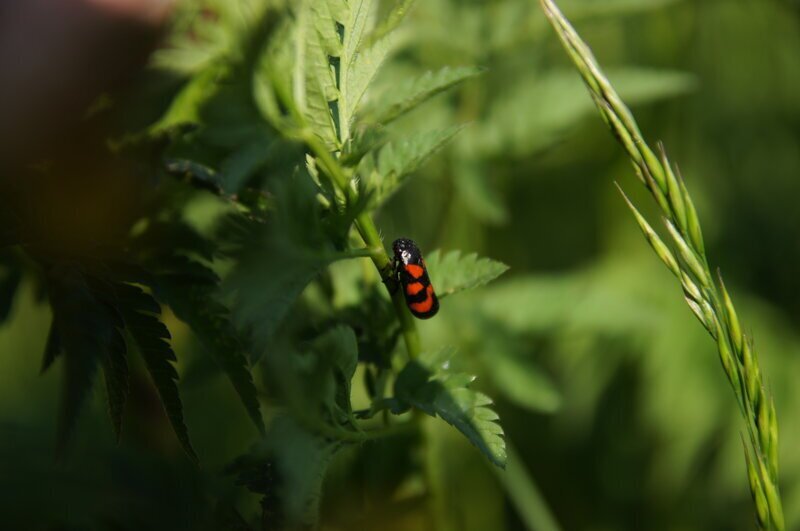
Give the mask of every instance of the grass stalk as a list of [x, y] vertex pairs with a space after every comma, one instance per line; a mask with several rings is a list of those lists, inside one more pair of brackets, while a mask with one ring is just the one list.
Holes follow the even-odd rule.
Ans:
[[663, 147], [658, 146], [658, 155], [645, 141], [632, 114], [622, 101], [602, 71], [590, 50], [552, 0], [540, 0], [543, 10], [581, 76], [603, 119], [629, 156], [637, 176], [660, 207], [670, 244], [665, 243], [623, 192], [623, 197], [649, 243], [659, 258], [680, 282], [688, 306], [715, 341], [722, 366], [733, 391], [745, 422], [747, 437], [743, 437], [744, 450], [750, 488], [755, 505], [756, 519], [759, 529], [782, 531], [785, 527], [778, 480], [778, 428], [773, 399], [765, 390], [752, 340], [744, 334], [732, 300], [719, 274], [712, 274], [706, 255], [699, 219], [692, 200], [680, 174], [672, 166]]

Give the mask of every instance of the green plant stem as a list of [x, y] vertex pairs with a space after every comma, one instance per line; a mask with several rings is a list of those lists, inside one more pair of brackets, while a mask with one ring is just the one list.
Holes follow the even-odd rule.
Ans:
[[[322, 169], [330, 178], [336, 187], [350, 200], [356, 200], [355, 193], [350, 184], [350, 180], [341, 166], [316, 135], [311, 130], [306, 130], [301, 136], [303, 140], [309, 147], [320, 161]], [[363, 212], [356, 217], [356, 227], [368, 248], [372, 250], [370, 257], [383, 280], [386, 278], [386, 271], [391, 265], [391, 260], [386, 251], [378, 230], [371, 216], [367, 212]], [[396, 289], [392, 293], [392, 289], [387, 285], [400, 325], [409, 358], [415, 359], [420, 355], [421, 347], [418, 331], [412, 316], [406, 307], [401, 291]]]

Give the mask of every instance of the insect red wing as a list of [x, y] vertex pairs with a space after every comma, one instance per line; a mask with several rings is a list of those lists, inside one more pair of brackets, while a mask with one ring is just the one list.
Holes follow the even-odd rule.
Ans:
[[415, 264], [406, 264], [404, 267], [407, 273], [414, 279], [418, 279], [422, 278], [425, 274], [425, 268], [423, 265]]
[[420, 282], [414, 282], [408, 283], [405, 287], [405, 294], [408, 296], [412, 296], [416, 295], [425, 289], [425, 285]]
[[433, 317], [438, 312], [439, 306], [438, 299], [432, 285], [429, 283], [425, 291], [425, 295], [424, 299], [418, 302], [412, 302], [408, 304], [410, 310], [417, 318], [426, 319]]

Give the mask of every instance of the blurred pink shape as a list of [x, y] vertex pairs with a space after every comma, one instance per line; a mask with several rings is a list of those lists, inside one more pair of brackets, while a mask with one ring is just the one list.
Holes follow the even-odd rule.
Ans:
[[69, 137], [71, 128], [78, 123], [89, 105], [101, 92], [120, 87], [141, 68], [155, 45], [170, 12], [172, 0], [1, 0], [0, 5], [0, 138], [0, 163], [21, 162], [36, 156]]
[[101, 9], [119, 16], [126, 17], [155, 24], [159, 24], [165, 20], [174, 2], [173, 0], [85, 0], [87, 4], [94, 5]]

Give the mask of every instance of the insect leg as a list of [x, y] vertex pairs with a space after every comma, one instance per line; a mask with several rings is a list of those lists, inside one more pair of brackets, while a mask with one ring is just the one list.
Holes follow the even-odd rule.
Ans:
[[394, 295], [399, 287], [399, 282], [397, 264], [396, 259], [391, 260], [381, 271], [382, 282], [386, 285], [391, 295]]

